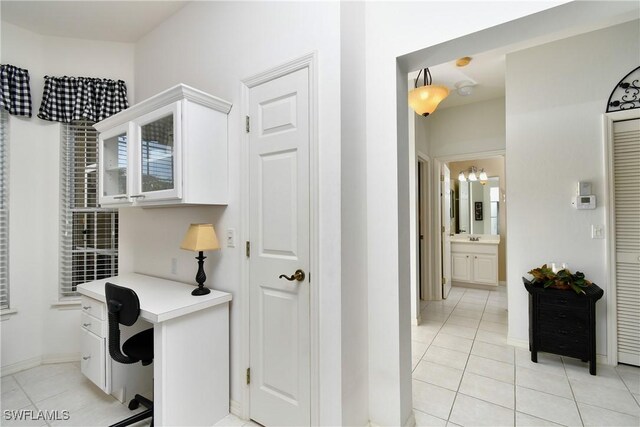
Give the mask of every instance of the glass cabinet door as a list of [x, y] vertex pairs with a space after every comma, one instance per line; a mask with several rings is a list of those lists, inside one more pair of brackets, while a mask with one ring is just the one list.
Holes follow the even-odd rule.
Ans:
[[102, 174], [101, 191], [101, 203], [117, 202], [121, 202], [127, 199], [128, 187], [128, 133], [126, 128], [114, 131], [111, 135], [105, 135], [101, 140], [101, 170]]
[[174, 142], [173, 115], [169, 115], [158, 120], [141, 126], [140, 134], [141, 136], [140, 144], [141, 164], [141, 190], [143, 193], [155, 191], [170, 190], [175, 187], [174, 170], [174, 155], [175, 151]]
[[180, 169], [178, 166], [179, 138], [178, 120], [175, 118], [179, 116], [179, 102], [143, 117], [137, 121], [138, 126], [138, 153], [139, 181], [137, 185], [139, 195], [133, 195], [134, 198], [139, 197], [138, 202], [154, 199], [179, 198], [180, 180], [177, 173]]

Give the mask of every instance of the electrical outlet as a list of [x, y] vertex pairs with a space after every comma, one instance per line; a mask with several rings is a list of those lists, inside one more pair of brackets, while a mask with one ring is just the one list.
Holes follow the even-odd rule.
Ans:
[[177, 258], [172, 258], [171, 261], [171, 274], [176, 275], [177, 275]]
[[231, 228], [229, 229], [227, 229], [227, 233], [226, 238], [227, 236], [227, 242], [226, 246], [230, 248], [236, 247], [235, 246], [235, 229]]
[[604, 237], [604, 226], [602, 225], [592, 225], [591, 228], [591, 238], [594, 239], [603, 239]]

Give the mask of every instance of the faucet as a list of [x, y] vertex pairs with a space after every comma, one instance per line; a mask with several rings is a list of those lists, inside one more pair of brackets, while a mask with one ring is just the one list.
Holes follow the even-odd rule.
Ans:
[[480, 237], [478, 237], [470, 236], [469, 239], [471, 241], [479, 241], [480, 239]]

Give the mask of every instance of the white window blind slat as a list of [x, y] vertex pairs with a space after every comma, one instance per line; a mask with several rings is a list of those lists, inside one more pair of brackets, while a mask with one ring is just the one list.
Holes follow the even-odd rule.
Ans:
[[4, 109], [0, 111], [0, 309], [10, 309], [9, 276], [9, 237], [8, 233], [9, 211], [9, 201], [8, 196], [9, 184], [8, 180], [9, 176], [8, 164], [9, 158], [8, 151], [9, 147], [8, 134], [8, 114]]
[[613, 128], [613, 169], [615, 202], [616, 280], [618, 351], [619, 362], [636, 365], [640, 365], [640, 119], [615, 122]]
[[60, 262], [60, 286], [59, 293], [61, 297], [72, 297], [77, 295], [77, 285], [89, 281], [117, 275], [118, 257], [118, 214], [116, 209], [100, 208], [98, 204], [98, 135], [90, 122], [75, 122], [63, 127], [61, 158], [61, 239]]

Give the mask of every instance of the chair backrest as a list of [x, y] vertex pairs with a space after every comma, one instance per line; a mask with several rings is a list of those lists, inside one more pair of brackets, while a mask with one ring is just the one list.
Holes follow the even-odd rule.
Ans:
[[121, 350], [120, 335], [119, 325], [131, 326], [136, 322], [139, 316], [140, 309], [139, 300], [137, 294], [131, 289], [108, 282], [105, 285], [105, 293], [108, 311], [109, 335], [109, 351], [111, 356], [115, 361], [126, 364], [136, 363], [138, 360], [123, 354]]

